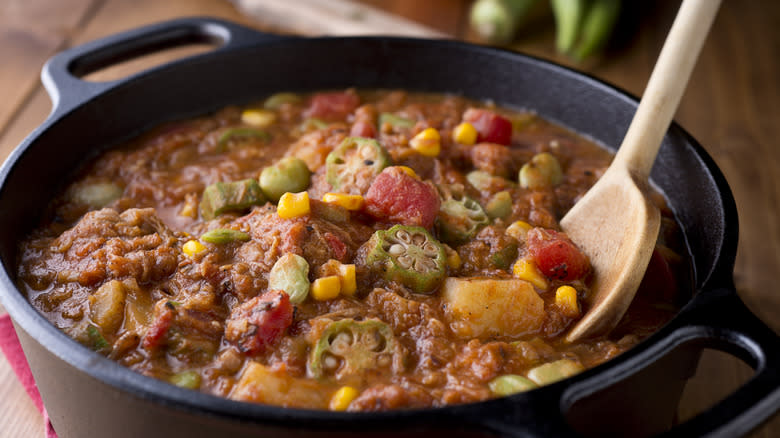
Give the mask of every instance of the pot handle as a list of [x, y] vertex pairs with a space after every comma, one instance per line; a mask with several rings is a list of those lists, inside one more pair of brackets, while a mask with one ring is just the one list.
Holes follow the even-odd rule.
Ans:
[[777, 412], [780, 405], [780, 337], [749, 310], [738, 296], [734, 287], [701, 292], [690, 310], [680, 315], [683, 322], [676, 332], [698, 332], [697, 338], [702, 346], [727, 352], [743, 360], [755, 370], [755, 374], [742, 386], [708, 409], [689, 420], [676, 426], [660, 436], [696, 436], [723, 437], [742, 436]]
[[268, 40], [286, 39], [291, 38], [264, 33], [223, 20], [203, 17], [191, 17], [167, 21], [120, 33], [83, 44], [61, 52], [48, 60], [44, 66], [41, 75], [42, 81], [52, 100], [53, 106], [52, 114], [66, 112], [70, 109], [113, 87], [130, 80], [140, 73], [114, 81], [96, 82], [81, 80], [82, 76], [117, 63], [162, 50], [189, 44], [205, 43], [218, 44], [216, 51], [225, 51]]
[[748, 382], [707, 410], [659, 435], [663, 437], [694, 436], [727, 437], [744, 435], [777, 411], [780, 404], [780, 337], [748, 310], [733, 288], [728, 287], [701, 292], [661, 333], [661, 341], [649, 346], [637, 346], [638, 354], [614, 367], [608, 380], [589, 371], [573, 378], [576, 382], [568, 386], [565, 381], [548, 386], [543, 391], [526, 393], [527, 403], [516, 405], [509, 397], [492, 401], [497, 405], [490, 409], [491, 413], [472, 422], [499, 435], [509, 437], [548, 436], [572, 437], [581, 436], [567, 421], [567, 414], [573, 405], [584, 398], [609, 388], [632, 377], [663, 358], [678, 346], [691, 343], [697, 348], [712, 348], [732, 354], [748, 363], [757, 372]]

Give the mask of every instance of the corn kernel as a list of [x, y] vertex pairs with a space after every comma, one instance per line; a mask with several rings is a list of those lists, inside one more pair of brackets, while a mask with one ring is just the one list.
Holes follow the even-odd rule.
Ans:
[[241, 119], [243, 123], [257, 127], [266, 127], [272, 125], [276, 120], [276, 115], [274, 112], [267, 110], [249, 109], [242, 112]]
[[310, 293], [315, 300], [322, 301], [333, 299], [339, 295], [341, 287], [341, 279], [335, 275], [323, 277], [317, 279], [312, 283]]
[[472, 145], [476, 143], [477, 137], [477, 132], [474, 126], [467, 122], [463, 122], [456, 127], [453, 131], [452, 135], [455, 142], [466, 145]]
[[353, 211], [359, 210], [363, 207], [364, 199], [361, 195], [353, 195], [338, 193], [326, 193], [323, 197], [323, 202], [338, 205], [348, 210]]
[[446, 259], [447, 264], [450, 269], [457, 269], [461, 266], [462, 262], [461, 258], [458, 252], [453, 249], [448, 245], [444, 244]]
[[356, 281], [356, 270], [354, 264], [340, 264], [339, 267], [340, 289], [340, 293], [346, 296], [351, 296], [355, 293], [357, 288]]
[[548, 286], [548, 282], [542, 273], [538, 269], [533, 261], [525, 258], [521, 258], [513, 265], [513, 274], [515, 277], [529, 282], [539, 289], [546, 290]]
[[570, 318], [575, 318], [580, 316], [580, 308], [577, 299], [577, 293], [576, 289], [567, 285], [556, 288], [555, 302], [564, 315]]
[[531, 225], [526, 222], [522, 221], [516, 221], [511, 224], [506, 230], [506, 234], [516, 239], [520, 242], [525, 242], [527, 233], [533, 228]]
[[206, 248], [203, 244], [196, 240], [189, 240], [183, 245], [182, 250], [187, 256], [192, 257], [200, 253], [206, 249]]
[[356, 399], [359, 394], [358, 390], [352, 387], [348, 386], [343, 386], [332, 395], [329, 405], [329, 409], [332, 411], [345, 411], [353, 400]]
[[408, 175], [414, 178], [419, 179], [419, 177], [413, 169], [407, 166], [397, 166], [399, 169]]
[[300, 217], [310, 213], [310, 204], [309, 197], [307, 192], [293, 193], [288, 192], [283, 194], [279, 200], [277, 208], [277, 212], [280, 218], [287, 219]]
[[439, 155], [441, 147], [441, 138], [439, 132], [433, 128], [427, 128], [410, 140], [410, 146], [415, 150], [422, 155], [430, 157], [435, 157]]

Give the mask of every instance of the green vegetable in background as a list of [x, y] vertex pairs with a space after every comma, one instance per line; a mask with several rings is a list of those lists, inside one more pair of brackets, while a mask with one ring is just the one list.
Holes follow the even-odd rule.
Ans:
[[[621, 0], [550, 0], [550, 5], [556, 24], [556, 48], [559, 53], [567, 55], [581, 61], [602, 49], [608, 40], [620, 16]], [[471, 8], [470, 21], [473, 30], [486, 42], [497, 44], [505, 44], [511, 41], [522, 24], [531, 13], [537, 0], [476, 0]]]
[[588, 0], [551, 0], [551, 5], [556, 23], [556, 47], [559, 53], [565, 54], [570, 52], [574, 46], [579, 34], [580, 27], [588, 4]]
[[472, 7], [470, 15], [471, 27], [486, 41], [497, 44], [509, 43], [516, 33], [520, 25], [537, 0], [477, 0]]
[[582, 25], [582, 31], [578, 45], [572, 54], [579, 62], [602, 48], [607, 41], [618, 19], [620, 10], [620, 0], [594, 0], [587, 12]]

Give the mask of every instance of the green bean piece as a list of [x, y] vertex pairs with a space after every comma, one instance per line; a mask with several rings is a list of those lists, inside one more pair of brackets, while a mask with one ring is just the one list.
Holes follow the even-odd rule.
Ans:
[[449, 198], [443, 201], [436, 219], [437, 229], [442, 240], [448, 243], [456, 243], [464, 241], [474, 236], [481, 227], [489, 223], [488, 216], [478, 202], [467, 196], [463, 196], [460, 198]]
[[100, 332], [96, 326], [90, 324], [86, 329], [87, 335], [89, 341], [89, 345], [93, 350], [98, 352], [110, 347], [110, 345]]
[[507, 375], [503, 375], [495, 378], [488, 383], [488, 386], [492, 393], [497, 396], [507, 396], [518, 393], [527, 391], [539, 387], [534, 382], [522, 376], [518, 375], [509, 374]]
[[249, 139], [254, 139], [264, 141], [269, 141], [271, 137], [267, 132], [256, 128], [238, 127], [228, 129], [220, 135], [217, 141], [217, 152], [224, 152], [227, 148], [228, 144], [235, 141], [241, 141]]
[[380, 129], [383, 125], [388, 124], [395, 129], [400, 128], [404, 128], [409, 129], [414, 127], [415, 123], [413, 120], [409, 119], [390, 113], [381, 113], [378, 120]]
[[326, 174], [328, 183], [336, 190], [347, 193], [356, 194], [364, 194], [374, 177], [380, 173], [383, 169], [392, 163], [389, 154], [376, 140], [357, 137], [348, 137], [326, 157]]
[[305, 191], [309, 186], [311, 173], [304, 160], [294, 157], [285, 157], [273, 165], [265, 168], [261, 173], [259, 183], [263, 193], [270, 201], [277, 202], [283, 194], [287, 192], [294, 193]]
[[329, 323], [314, 345], [308, 363], [308, 369], [311, 375], [318, 379], [326, 379], [330, 378], [340, 381], [362, 375], [367, 370], [371, 370], [376, 373], [384, 371], [389, 372], [395, 371], [399, 353], [393, 333], [388, 325], [377, 319], [366, 319], [362, 321], [356, 321], [352, 319], [343, 319]]
[[584, 367], [578, 362], [568, 359], [562, 359], [557, 361], [538, 366], [532, 369], [527, 373], [527, 377], [534, 382], [541, 386], [553, 383], [560, 380], [570, 377], [584, 370]]
[[300, 304], [307, 298], [310, 287], [310, 282], [308, 278], [309, 268], [308, 262], [301, 256], [291, 253], [286, 253], [277, 260], [270, 271], [268, 286], [269, 290], [283, 290], [289, 297], [290, 301], [294, 304]]
[[294, 93], [288, 92], [281, 92], [272, 95], [267, 98], [264, 102], [263, 106], [267, 109], [274, 110], [278, 110], [282, 105], [287, 104], [292, 104], [299, 103], [301, 100], [300, 96]]
[[74, 201], [85, 204], [91, 209], [101, 209], [122, 196], [124, 190], [116, 184], [112, 182], [96, 182], [94, 183], [89, 183], [76, 187], [73, 192], [73, 197]]
[[470, 13], [470, 22], [472, 27], [482, 39], [494, 44], [505, 44], [511, 41], [522, 23], [537, 0], [477, 0], [472, 6]]
[[563, 178], [563, 173], [560, 165], [557, 159], [554, 155], [545, 152], [536, 155], [528, 162], [524, 164], [519, 172], [518, 177], [519, 183], [521, 187], [534, 190], [552, 187], [560, 183]]
[[199, 388], [201, 384], [201, 376], [195, 371], [190, 370], [177, 373], [171, 376], [169, 380], [173, 385], [177, 386], [182, 388], [195, 390]]
[[551, 0], [551, 5], [556, 24], [556, 47], [558, 52], [562, 54], [569, 54], [574, 46], [580, 31], [580, 27], [587, 7], [587, 0]]
[[230, 182], [218, 182], [207, 187], [203, 193], [200, 205], [200, 212], [202, 217], [208, 221], [228, 211], [242, 211], [254, 205], [260, 205], [266, 202], [261, 188], [257, 181], [253, 179], [247, 179], [242, 181]]
[[201, 235], [200, 239], [206, 242], [214, 244], [226, 244], [234, 242], [245, 242], [250, 240], [250, 236], [246, 233], [238, 230], [221, 228], [213, 229]]
[[365, 261], [368, 268], [380, 274], [388, 281], [399, 283], [407, 287], [416, 293], [428, 294], [433, 292], [444, 279], [446, 275], [446, 255], [443, 247], [425, 228], [413, 226], [396, 225], [388, 230], [382, 230], [376, 231], [366, 244], [368, 251]]
[[510, 193], [507, 191], [502, 191], [496, 193], [488, 202], [485, 207], [485, 211], [489, 217], [493, 219], [500, 218], [507, 218], [512, 212], [512, 199]]
[[584, 18], [582, 31], [579, 43], [574, 52], [575, 57], [579, 62], [602, 48], [607, 42], [620, 14], [621, 0], [593, 0]]

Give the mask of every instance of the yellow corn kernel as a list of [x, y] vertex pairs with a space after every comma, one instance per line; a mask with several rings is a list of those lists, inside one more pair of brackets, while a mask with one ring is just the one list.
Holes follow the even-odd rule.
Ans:
[[348, 210], [353, 211], [359, 210], [363, 207], [364, 199], [361, 195], [353, 195], [338, 193], [326, 193], [323, 197], [323, 202], [338, 205]]
[[575, 318], [580, 316], [580, 308], [577, 299], [577, 293], [576, 289], [567, 285], [556, 288], [555, 302], [564, 315], [570, 318]]
[[419, 179], [419, 177], [413, 169], [407, 166], [397, 166], [399, 170], [403, 171], [405, 173], [410, 176], [414, 178]]
[[441, 138], [439, 132], [433, 128], [427, 128], [411, 139], [409, 143], [412, 148], [422, 155], [430, 157], [435, 157], [439, 155], [441, 147]]
[[463, 122], [454, 129], [452, 133], [453, 141], [461, 144], [468, 145], [472, 145], [476, 143], [477, 137], [477, 132], [474, 126], [467, 122]]
[[300, 217], [310, 213], [310, 200], [307, 192], [294, 193], [286, 192], [280, 197], [277, 208], [277, 212], [280, 218], [287, 219]]
[[447, 264], [450, 269], [457, 269], [461, 266], [462, 262], [461, 258], [458, 252], [453, 249], [448, 245], [444, 244], [446, 259]]
[[189, 240], [183, 245], [182, 250], [187, 256], [192, 257], [200, 253], [206, 249], [206, 248], [203, 244], [196, 240]]
[[315, 300], [322, 301], [329, 300], [335, 298], [339, 295], [341, 287], [341, 279], [335, 275], [323, 277], [317, 279], [312, 283], [310, 293]]
[[543, 274], [539, 271], [534, 262], [525, 258], [521, 258], [513, 265], [513, 274], [515, 277], [529, 282], [539, 289], [544, 290], [548, 289], [548, 283]]
[[257, 127], [266, 127], [272, 125], [276, 120], [276, 115], [273, 111], [256, 109], [247, 109], [241, 113], [241, 119], [243, 123]]
[[356, 282], [356, 270], [354, 264], [339, 264], [339, 271], [338, 275], [340, 279], [340, 293], [346, 296], [353, 296], [356, 291], [357, 287]]
[[358, 390], [352, 387], [348, 386], [343, 386], [332, 395], [329, 405], [329, 409], [332, 411], [345, 411], [353, 400], [357, 398], [359, 394]]
[[533, 228], [531, 225], [526, 222], [522, 221], [516, 221], [511, 224], [506, 230], [506, 234], [516, 239], [520, 242], [525, 242], [527, 233]]

